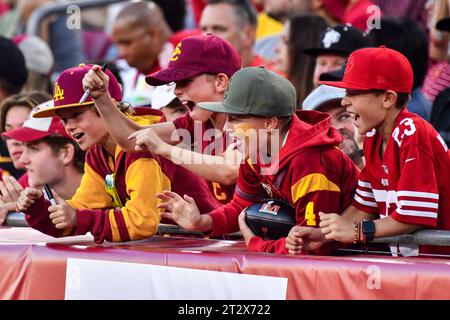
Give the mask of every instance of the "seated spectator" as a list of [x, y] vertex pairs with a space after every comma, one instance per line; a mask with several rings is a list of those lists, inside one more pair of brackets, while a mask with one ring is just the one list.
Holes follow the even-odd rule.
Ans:
[[[291, 231], [286, 244], [290, 253], [299, 253], [316, 249], [326, 242], [334, 240], [339, 242], [361, 244], [377, 238], [395, 236], [410, 233], [423, 228], [450, 229], [450, 203], [448, 199], [450, 195], [450, 153], [442, 138], [430, 124], [415, 114], [408, 111], [406, 107], [413, 84], [413, 70], [407, 58], [397, 51], [385, 47], [360, 49], [350, 55], [343, 81], [321, 83], [346, 89], [346, 94], [341, 103], [354, 118], [354, 123], [361, 135], [365, 134], [364, 149], [366, 164], [361, 173], [353, 203], [340, 215], [333, 213], [320, 213], [320, 230], [309, 228], [296, 228]], [[401, 255], [406, 256], [422, 253], [449, 253], [449, 247], [441, 247], [392, 244], [391, 249], [393, 256]]]
[[340, 132], [344, 139], [339, 148], [350, 157], [356, 166], [361, 169], [364, 165], [363, 155], [355, 139], [356, 130], [353, 124], [353, 119], [350, 113], [346, 111], [346, 109], [342, 107], [341, 102], [342, 99], [345, 95], [345, 90], [325, 85], [320, 85], [303, 101], [302, 110], [316, 110], [330, 114], [331, 118], [331, 126]]
[[350, 25], [339, 25], [332, 28], [328, 28], [322, 35], [318, 46], [304, 49], [304, 52], [316, 59], [315, 69], [313, 79], [314, 85], [318, 87], [320, 74], [340, 69], [344, 65], [350, 53], [357, 49], [370, 46], [370, 42], [366, 37], [364, 33]]
[[[254, 202], [264, 198], [275, 198], [285, 200], [295, 208], [297, 224], [318, 227], [319, 218], [318, 212], [333, 208], [340, 213], [352, 200], [359, 172], [350, 159], [336, 147], [343, 140], [338, 132], [329, 126], [329, 115], [313, 111], [299, 111], [296, 116], [296, 99], [295, 88], [288, 80], [262, 67], [251, 67], [242, 69], [234, 74], [230, 81], [229, 89], [222, 102], [200, 104], [202, 108], [216, 112], [226, 113], [228, 117], [225, 127], [233, 133], [242, 146], [246, 161], [241, 165], [235, 195], [230, 203], [202, 216], [191, 199], [184, 199], [174, 192], [167, 192], [157, 195], [165, 202], [158, 206], [166, 210], [162, 215], [177, 222], [181, 227], [214, 235], [235, 232], [239, 227], [250, 251], [286, 253], [285, 238], [274, 240], [264, 240], [254, 235], [245, 223], [243, 210]], [[273, 148], [267, 155], [261, 151]], [[258, 140], [252, 140], [252, 136], [258, 136]]]

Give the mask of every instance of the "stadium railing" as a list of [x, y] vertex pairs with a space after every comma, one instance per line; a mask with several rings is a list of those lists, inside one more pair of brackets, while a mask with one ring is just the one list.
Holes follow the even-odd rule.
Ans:
[[[412, 234], [407, 234], [399, 236], [375, 239], [373, 242], [378, 243], [383, 243], [390, 244], [388, 243], [409, 244], [425, 245], [446, 246], [450, 246], [450, 231], [440, 230], [421, 229]], [[197, 236], [201, 236], [201, 232], [193, 232], [187, 231], [176, 225], [164, 224], [160, 224], [158, 231], [159, 235], [169, 234]], [[6, 226], [21, 227], [26, 227], [28, 226], [23, 213], [13, 212], [8, 214], [5, 224]], [[231, 235], [233, 237], [239, 237], [240, 233], [238, 232]]]

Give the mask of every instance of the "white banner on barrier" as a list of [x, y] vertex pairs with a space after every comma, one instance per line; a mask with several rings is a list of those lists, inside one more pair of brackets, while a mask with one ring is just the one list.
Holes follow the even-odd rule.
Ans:
[[67, 263], [65, 296], [66, 300], [97, 299], [107, 300], [112, 299], [140, 299], [173, 300], [281, 300], [286, 299], [287, 283], [287, 278], [233, 273], [174, 267], [120, 262], [68, 258]]

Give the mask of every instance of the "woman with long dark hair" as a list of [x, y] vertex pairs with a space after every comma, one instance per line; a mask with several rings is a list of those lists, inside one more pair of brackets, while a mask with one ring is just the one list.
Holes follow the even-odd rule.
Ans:
[[286, 74], [295, 87], [297, 92], [297, 100], [300, 104], [313, 88], [313, 77], [315, 65], [315, 58], [304, 54], [303, 49], [317, 46], [321, 35], [327, 27], [325, 20], [320, 16], [312, 14], [303, 14], [301, 15], [293, 16], [284, 26], [281, 39], [276, 48], [276, 55], [273, 64], [274, 68]]

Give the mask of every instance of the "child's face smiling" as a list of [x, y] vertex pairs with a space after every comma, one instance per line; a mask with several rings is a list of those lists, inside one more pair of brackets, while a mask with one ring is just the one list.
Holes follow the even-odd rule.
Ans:
[[351, 115], [353, 118], [353, 123], [361, 135], [364, 135], [374, 128], [377, 129], [383, 124], [387, 114], [387, 110], [383, 105], [384, 93], [377, 94], [370, 91], [347, 90], [346, 94], [341, 103]]
[[84, 106], [82, 107], [76, 107], [58, 110], [57, 114], [61, 119], [67, 132], [78, 144], [83, 151], [87, 151], [92, 146], [96, 144], [106, 145], [109, 134], [100, 116], [96, 114], [95, 107], [91, 106]]

